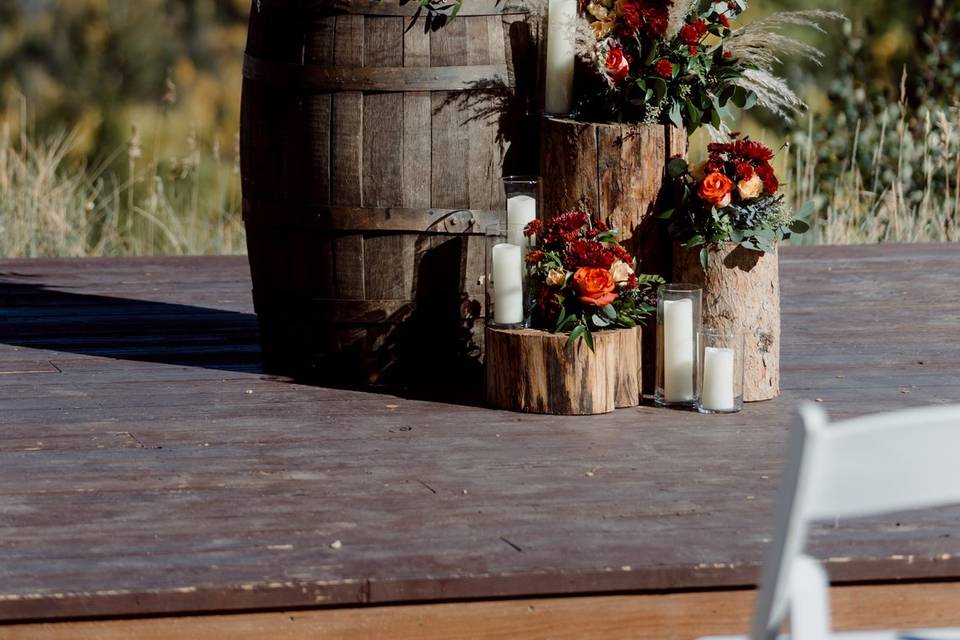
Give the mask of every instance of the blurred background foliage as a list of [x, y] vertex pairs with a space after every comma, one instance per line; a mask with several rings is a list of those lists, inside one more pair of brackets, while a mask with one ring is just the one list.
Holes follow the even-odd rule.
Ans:
[[[242, 56], [250, 0], [0, 0], [0, 255], [99, 255], [166, 253], [228, 253], [244, 251], [240, 205], [237, 148]], [[827, 52], [825, 66], [789, 64], [783, 70], [812, 106], [810, 111], [788, 124], [750, 111], [741, 129], [775, 147], [790, 143], [780, 155], [782, 173], [796, 204], [812, 199], [818, 204], [812, 241], [956, 240], [960, 165], [960, 4], [954, 0], [755, 0], [746, 15], [753, 19], [774, 11], [817, 8], [840, 9], [851, 19], [819, 36], [801, 35]]]

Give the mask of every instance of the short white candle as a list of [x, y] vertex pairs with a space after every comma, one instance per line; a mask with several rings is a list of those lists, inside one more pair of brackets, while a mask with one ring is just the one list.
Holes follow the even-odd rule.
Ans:
[[577, 15], [578, 0], [550, 0], [548, 14], [548, 27], [546, 61], [545, 112], [557, 114], [566, 114], [570, 112], [572, 103], [575, 55], [574, 42], [574, 26]]
[[695, 344], [693, 309], [693, 301], [689, 299], [672, 300], [663, 301], [663, 333], [664, 393], [666, 402], [685, 402], [693, 400], [693, 379]]
[[494, 299], [494, 322], [498, 324], [518, 324], [523, 322], [523, 305], [522, 284], [523, 268], [521, 247], [510, 243], [499, 243], [492, 248]]
[[519, 246], [526, 246], [530, 244], [524, 236], [524, 230], [527, 224], [537, 218], [537, 204], [535, 198], [527, 195], [516, 195], [507, 199], [507, 242]]
[[728, 348], [704, 347], [702, 392], [700, 403], [704, 409], [715, 411], [730, 411], [734, 409], [734, 391], [735, 353], [734, 349]]

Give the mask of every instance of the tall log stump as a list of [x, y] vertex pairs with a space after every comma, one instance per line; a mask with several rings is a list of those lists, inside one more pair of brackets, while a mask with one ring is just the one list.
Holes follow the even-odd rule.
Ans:
[[734, 243], [711, 246], [709, 267], [705, 272], [699, 261], [699, 249], [687, 250], [675, 244], [673, 280], [699, 285], [703, 288], [702, 307], [703, 327], [725, 332], [743, 331], [745, 335], [744, 374], [744, 400], [749, 402], [776, 398], [780, 392], [780, 295], [778, 255], [753, 251]]
[[487, 327], [486, 332], [486, 401], [493, 407], [521, 412], [564, 415], [584, 415], [608, 413], [617, 408], [637, 406], [640, 400], [641, 353], [642, 333], [640, 327], [595, 332], [593, 336], [594, 348], [592, 352], [582, 338], [567, 346], [568, 335], [529, 329], [506, 330]]
[[[543, 212], [547, 218], [567, 210], [580, 209], [597, 215], [610, 226], [621, 231], [623, 244], [638, 260], [639, 272], [660, 275], [668, 279], [671, 273], [670, 241], [662, 224], [657, 218], [658, 205], [668, 185], [665, 166], [671, 157], [686, 157], [688, 138], [685, 130], [667, 125], [634, 125], [614, 123], [591, 123], [544, 116], [541, 120], [540, 152], [540, 171], [543, 178]], [[651, 394], [654, 386], [656, 343], [655, 332], [647, 332], [644, 337], [644, 391]]]

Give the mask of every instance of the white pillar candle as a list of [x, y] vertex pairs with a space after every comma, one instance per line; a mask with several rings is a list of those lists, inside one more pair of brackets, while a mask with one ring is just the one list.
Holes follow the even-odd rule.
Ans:
[[522, 286], [523, 268], [521, 247], [510, 243], [501, 243], [494, 246], [492, 250], [494, 298], [494, 322], [498, 324], [518, 324], [523, 322], [523, 301]]
[[666, 402], [685, 402], [693, 400], [693, 376], [695, 345], [693, 303], [691, 299], [672, 300], [663, 301], [663, 332], [664, 394]]
[[734, 393], [735, 353], [734, 349], [728, 348], [704, 347], [702, 392], [700, 403], [704, 409], [716, 411], [730, 411], [734, 409]]
[[526, 195], [516, 195], [507, 199], [507, 242], [519, 246], [527, 246], [528, 242], [524, 236], [524, 229], [528, 223], [537, 218], [536, 198]]
[[570, 113], [572, 101], [575, 53], [573, 32], [577, 13], [578, 0], [550, 0], [548, 14], [548, 27], [546, 61], [545, 108], [547, 113], [564, 114]]

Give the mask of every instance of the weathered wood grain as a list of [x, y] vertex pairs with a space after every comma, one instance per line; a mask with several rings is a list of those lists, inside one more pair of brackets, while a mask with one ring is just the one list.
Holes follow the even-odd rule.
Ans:
[[[388, 637], [398, 640], [512, 640], [520, 637], [531, 640], [575, 640], [598, 637], [613, 640], [688, 640], [716, 634], [743, 635], [749, 628], [755, 593], [752, 589], [685, 593], [576, 597], [374, 607], [140, 619], [117, 621], [90, 621], [0, 626], [0, 639], [5, 640], [169, 640], [202, 640], [212, 637], [233, 640], [311, 640], [319, 636], [356, 640]], [[960, 626], [960, 615], [955, 604], [960, 592], [957, 582], [894, 585], [842, 586], [830, 590], [834, 630], [942, 628]]]
[[[477, 0], [444, 29], [429, 29], [423, 14], [415, 24], [416, 5], [396, 0], [322, 3], [277, 1], [253, 3], [243, 68], [244, 94], [241, 142], [245, 221], [256, 309], [261, 327], [266, 365], [271, 372], [346, 385], [390, 385], [445, 397], [466, 368], [479, 375], [482, 332], [477, 330], [483, 241], [476, 239], [504, 208], [501, 175], [517, 120], [530, 116], [532, 87], [515, 81], [536, 64], [535, 41], [516, 39], [505, 25], [520, 26], [528, 17], [525, 4]], [[416, 355], [418, 342], [431, 325], [444, 337], [440, 344], [446, 357], [428, 366]]]
[[[732, 589], [752, 586], [768, 539], [786, 429], [797, 401], [818, 399], [836, 419], [912, 406], [960, 402], [960, 299], [948, 293], [960, 267], [960, 245], [782, 248], [782, 397], [725, 417], [640, 407], [588, 418], [524, 415], [459, 404], [296, 384], [262, 373], [246, 263], [243, 257], [0, 261], [0, 372], [0, 486], [0, 620], [364, 605], [462, 599]], [[910, 582], [960, 579], [960, 549], [955, 530], [960, 508], [941, 509], [816, 526], [809, 547], [838, 582], [880, 581], [898, 590]], [[434, 350], [418, 353], [427, 362], [443, 354]], [[876, 609], [894, 615], [894, 602]]]
[[779, 257], [777, 253], [767, 254], [748, 250], [737, 244], [728, 243], [711, 247], [709, 254], [709, 267], [705, 272], [699, 259], [699, 248], [691, 250], [684, 249], [678, 244], [674, 244], [673, 281], [693, 284], [702, 287], [702, 313], [703, 327], [727, 333], [744, 332], [744, 376], [743, 395], [746, 402], [774, 399], [780, 392], [780, 353], [781, 335]]
[[[666, 162], [671, 156], [686, 156], [687, 138], [684, 132], [669, 126], [639, 126], [620, 124], [587, 123], [544, 116], [540, 129], [540, 157], [541, 175], [550, 177], [543, 185], [544, 214], [547, 218], [567, 210], [580, 209], [598, 217], [620, 231], [624, 244], [637, 259], [639, 272], [661, 275], [669, 280], [671, 274], [671, 250], [665, 227], [653, 214], [663, 192]], [[655, 385], [656, 359], [656, 332], [649, 331], [644, 334], [644, 393], [652, 393]]]
[[609, 413], [618, 408], [634, 407], [640, 403], [640, 365], [641, 331], [639, 327], [594, 332], [592, 350], [583, 339], [567, 345], [568, 336], [530, 329], [505, 330], [488, 327], [486, 331], [485, 375], [486, 401], [490, 406], [513, 411], [562, 415], [587, 415]]

